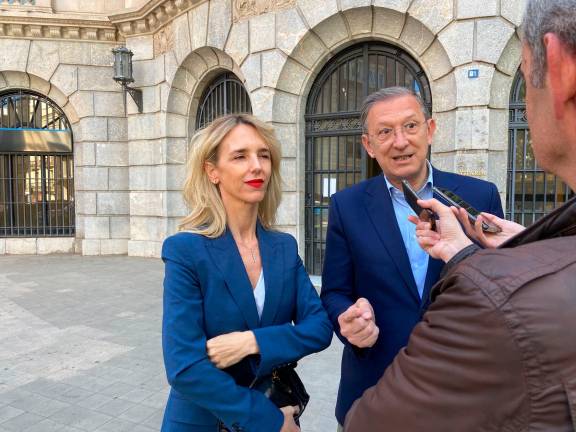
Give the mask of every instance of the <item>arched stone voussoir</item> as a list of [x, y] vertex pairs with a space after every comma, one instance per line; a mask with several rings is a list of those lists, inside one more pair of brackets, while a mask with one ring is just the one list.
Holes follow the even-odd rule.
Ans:
[[219, 65], [219, 58], [214, 48], [210, 47], [201, 47], [194, 52], [201, 56], [206, 64], [208, 69], [212, 69], [214, 67]]
[[310, 28], [314, 28], [323, 21], [338, 13], [338, 4], [337, 0], [297, 0], [297, 5]]
[[421, 64], [428, 74], [429, 79], [432, 81], [436, 80], [446, 75], [452, 71], [454, 67], [444, 47], [439, 40], [435, 40], [419, 58]]
[[[221, 71], [230, 70], [244, 82], [243, 76], [239, 67], [230, 56], [223, 51], [212, 47], [204, 46], [190, 53], [182, 62], [176, 71], [172, 80], [170, 82], [170, 92], [168, 97], [161, 108], [162, 111], [173, 112], [169, 107], [174, 105], [173, 96], [173, 90], [176, 89], [180, 92], [187, 93], [191, 99], [193, 96], [200, 97], [199, 92], [201, 93], [206, 85], [206, 81]], [[182, 100], [182, 95], [177, 96]], [[177, 111], [181, 112], [181, 108]]]
[[379, 7], [388, 9], [403, 13], [406, 13], [412, 1], [413, 0], [372, 0], [372, 4], [376, 7]]
[[496, 70], [493, 75], [490, 93], [490, 101], [489, 105], [491, 108], [508, 109], [510, 100], [511, 91], [514, 80], [514, 76], [510, 76], [502, 73]]
[[517, 33], [512, 33], [501, 54], [496, 64], [496, 68], [501, 72], [513, 77], [516, 73], [520, 65], [521, 61], [522, 43]]
[[372, 7], [356, 7], [358, 8], [348, 9], [342, 12], [347, 22], [350, 34], [352, 37], [365, 36], [373, 31], [373, 25], [374, 19]]
[[407, 48], [409, 52], [413, 53], [417, 56], [421, 55], [431, 45], [435, 38], [435, 35], [421, 22], [408, 15], [400, 36], [400, 40]]
[[480, 19], [476, 21], [476, 47], [474, 60], [479, 61], [496, 64], [502, 56], [509, 42], [514, 35], [516, 29], [509, 22], [499, 17]]
[[438, 35], [438, 39], [446, 51], [452, 65], [457, 66], [469, 63], [474, 60], [474, 36], [475, 22], [471, 21], [454, 21], [444, 28]]
[[177, 70], [171, 87], [177, 89], [191, 95], [196, 85], [197, 81], [196, 77], [187, 69], [182, 67]]
[[281, 123], [298, 123], [300, 115], [299, 103], [300, 105], [300, 100], [299, 96], [277, 90], [273, 92], [272, 111], [272, 115], [270, 119], [266, 119], [269, 121]]
[[373, 25], [372, 30], [375, 36], [389, 38], [393, 40], [399, 39], [405, 25], [406, 17], [407, 17], [405, 13], [383, 7], [374, 7], [373, 14]]
[[435, 35], [452, 21], [454, 17], [454, 0], [413, 0], [408, 10], [408, 14], [416, 20], [424, 25], [431, 33]]
[[281, 71], [276, 84], [276, 88], [291, 94], [300, 95], [304, 93], [305, 85], [312, 72], [301, 64], [289, 58], [284, 64]]
[[501, 15], [517, 26], [520, 26], [522, 21], [526, 6], [526, 0], [516, 0], [514, 1], [505, 1], [501, 2]]
[[36, 92], [48, 97], [62, 109], [71, 124], [78, 123], [78, 117], [76, 109], [69, 99], [57, 86], [38, 76], [21, 71], [4, 71], [0, 73], [0, 91], [4, 91], [12, 89], [23, 89]]
[[47, 94], [50, 92], [51, 86], [50, 82], [40, 77], [30, 73], [28, 73], [28, 74], [30, 81], [30, 89], [38, 92], [43, 94]]
[[289, 55], [290, 58], [311, 70], [315, 69], [320, 62], [330, 54], [330, 52], [318, 36], [310, 29], [302, 38]]
[[351, 35], [348, 29], [348, 26], [343, 14], [337, 13], [327, 18], [314, 27], [314, 31], [328, 49], [332, 49], [334, 47], [339, 45], [344, 41], [351, 38]]
[[455, 109], [457, 105], [457, 89], [455, 73], [453, 70], [451, 73], [441, 78], [431, 82], [431, 87], [433, 106], [433, 112], [446, 112]]
[[4, 88], [30, 88], [30, 78], [28, 73], [22, 71], [6, 70], [1, 73], [3, 78]]

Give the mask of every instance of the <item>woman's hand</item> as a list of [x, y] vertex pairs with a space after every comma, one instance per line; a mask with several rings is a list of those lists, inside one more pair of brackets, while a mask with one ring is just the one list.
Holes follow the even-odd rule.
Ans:
[[252, 331], [245, 331], [243, 332], [234, 332], [218, 336], [208, 340], [206, 344], [207, 353], [210, 360], [218, 369], [223, 369], [233, 365], [239, 362], [245, 357], [249, 355], [259, 353], [259, 348], [256, 339]]
[[280, 409], [284, 415], [284, 422], [280, 432], [300, 432], [300, 428], [296, 424], [294, 420], [294, 415], [298, 413], [299, 408], [296, 406], [288, 406], [280, 408]]
[[[473, 239], [486, 248], [496, 248], [505, 241], [517, 234], [525, 229], [523, 226], [514, 222], [503, 219], [491, 214], [482, 212], [480, 216], [478, 216], [474, 226], [470, 223], [465, 210], [461, 208], [456, 211], [454, 211], [465, 230], [468, 236]], [[497, 226], [503, 231], [497, 233], [490, 233], [482, 231], [482, 220]]]

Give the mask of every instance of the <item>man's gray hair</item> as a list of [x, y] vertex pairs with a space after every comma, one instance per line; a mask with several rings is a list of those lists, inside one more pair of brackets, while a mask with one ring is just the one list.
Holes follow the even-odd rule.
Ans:
[[571, 50], [576, 54], [576, 0], [528, 0], [523, 22], [522, 27], [522, 32], [523, 40], [529, 48], [532, 55], [532, 67], [529, 78], [532, 85], [539, 88], [543, 87], [545, 76], [547, 70], [546, 51], [544, 44], [544, 35], [547, 33], [553, 33]]
[[367, 133], [367, 118], [370, 110], [376, 103], [394, 99], [400, 97], [407, 96], [411, 96], [415, 97], [419, 104], [426, 121], [431, 117], [428, 109], [419, 95], [412, 90], [405, 87], [396, 86], [394, 87], [389, 87], [381, 89], [367, 96], [363, 103], [361, 110], [361, 117], [360, 117], [363, 133]]

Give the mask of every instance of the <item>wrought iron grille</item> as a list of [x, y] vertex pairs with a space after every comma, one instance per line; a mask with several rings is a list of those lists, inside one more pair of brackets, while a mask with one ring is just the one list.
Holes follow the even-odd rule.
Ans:
[[73, 156], [72, 151], [72, 134], [69, 123], [61, 109], [47, 98], [38, 94], [19, 90], [0, 95], [0, 236], [6, 237], [67, 236], [74, 235], [75, 228]]
[[530, 134], [526, 117], [525, 90], [525, 80], [518, 71], [513, 84], [509, 108], [509, 144], [507, 190], [506, 217], [526, 226], [531, 224], [572, 197], [574, 193], [567, 185], [555, 176], [547, 173], [538, 166], [534, 156]]
[[218, 76], [207, 88], [202, 96], [200, 105], [197, 114], [196, 125], [196, 129], [201, 129], [218, 117], [226, 114], [237, 113], [253, 113], [249, 96], [243, 84], [234, 74], [228, 72]]
[[329, 62], [320, 73], [313, 86], [308, 100], [306, 114], [305, 217], [305, 253], [307, 270], [312, 274], [321, 274], [323, 264], [330, 197], [334, 193], [380, 172], [379, 166], [362, 151], [360, 113], [362, 103], [366, 96], [380, 88], [392, 86], [405, 86], [418, 92], [431, 112], [432, 101], [429, 81], [416, 61], [399, 48], [384, 44], [364, 43], [347, 49]]

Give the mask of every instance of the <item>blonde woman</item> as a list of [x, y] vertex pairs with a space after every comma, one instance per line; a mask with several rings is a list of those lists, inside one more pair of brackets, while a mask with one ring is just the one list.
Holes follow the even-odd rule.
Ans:
[[278, 143], [271, 127], [250, 115], [236, 114], [217, 119], [193, 139], [184, 195], [191, 212], [182, 222], [181, 231], [164, 242], [162, 256], [165, 263], [163, 332], [164, 361], [171, 388], [162, 428], [164, 432], [244, 431], [257, 432], [296, 432], [300, 430], [294, 420], [295, 409], [289, 406], [279, 409], [260, 392], [248, 387], [256, 378], [268, 375], [273, 369], [328, 347], [332, 336], [331, 325], [298, 255], [296, 242], [292, 236], [272, 230], [281, 195], [279, 167], [281, 157]]

